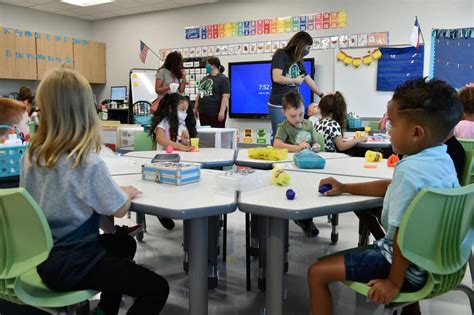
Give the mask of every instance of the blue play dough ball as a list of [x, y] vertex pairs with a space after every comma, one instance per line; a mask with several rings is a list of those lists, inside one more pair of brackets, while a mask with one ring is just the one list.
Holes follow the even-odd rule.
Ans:
[[332, 185], [330, 184], [326, 184], [322, 186], [321, 186], [319, 190], [319, 193], [323, 194], [328, 191], [332, 189]]
[[295, 197], [295, 193], [292, 189], [288, 189], [286, 192], [286, 196], [289, 200], [293, 200]]

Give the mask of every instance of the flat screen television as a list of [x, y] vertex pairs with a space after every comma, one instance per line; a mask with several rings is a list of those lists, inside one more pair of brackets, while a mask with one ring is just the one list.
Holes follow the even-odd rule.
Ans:
[[[269, 117], [268, 110], [268, 101], [271, 90], [271, 79], [270, 75], [271, 63], [270, 59], [265, 61], [239, 62], [233, 63], [229, 63], [229, 77], [231, 89], [229, 104], [229, 117], [234, 118], [265, 118]], [[300, 85], [300, 92], [304, 98], [305, 102], [305, 109], [313, 100], [313, 93], [307, 85], [304, 83]], [[308, 73], [314, 79], [314, 58], [304, 60], [304, 65]]]

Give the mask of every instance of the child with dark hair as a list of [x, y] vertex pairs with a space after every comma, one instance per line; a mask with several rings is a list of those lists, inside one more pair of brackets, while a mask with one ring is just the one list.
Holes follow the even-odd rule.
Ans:
[[[277, 148], [286, 148], [290, 152], [298, 152], [305, 149], [310, 149], [316, 152], [319, 152], [321, 147], [316, 140], [318, 139], [312, 123], [308, 120], [304, 118], [304, 103], [303, 99], [299, 93], [295, 91], [291, 91], [284, 95], [282, 100], [283, 112], [286, 118], [283, 122], [279, 124], [274, 141], [273, 146]], [[320, 233], [311, 219], [307, 219], [303, 220], [295, 220], [294, 222], [299, 226], [300, 226], [304, 233], [311, 237], [315, 237]]]
[[195, 115], [194, 117], [192, 108], [190, 107], [188, 98], [177, 93], [172, 93], [164, 96], [157, 111], [155, 112], [150, 130], [150, 135], [153, 139], [158, 149], [164, 149], [171, 145], [174, 149], [184, 151], [189, 151], [194, 148], [190, 145], [190, 138], [194, 138], [197, 136]]
[[319, 101], [319, 106], [321, 114], [321, 118], [316, 128], [316, 131], [324, 135], [326, 152], [346, 151], [359, 143], [367, 141], [367, 137], [365, 135], [348, 141], [343, 140], [343, 133], [345, 129], [347, 121], [347, 106], [343, 96], [338, 90], [335, 93], [326, 95]]
[[451, 188], [460, 187], [453, 162], [447, 152], [447, 147], [443, 143], [458, 121], [462, 111], [462, 106], [454, 89], [443, 81], [419, 79], [405, 83], [397, 88], [388, 106], [388, 118], [391, 123], [390, 135], [394, 152], [404, 156], [395, 169], [392, 180], [381, 180], [364, 183], [348, 184], [341, 183], [333, 178], [327, 178], [320, 181], [319, 186], [331, 184], [333, 188], [324, 195], [333, 196], [345, 193], [384, 197], [382, 216], [382, 223], [387, 233], [370, 248], [324, 259], [313, 264], [308, 271], [308, 277], [312, 314], [332, 314], [332, 299], [328, 284], [334, 281], [348, 280], [367, 283], [371, 287], [367, 297], [375, 303], [388, 304], [396, 298], [401, 290], [411, 292], [418, 291], [426, 282], [426, 272], [417, 266], [410, 263], [401, 253], [397, 242], [398, 230], [409, 205], [421, 189], [426, 187], [437, 188]]
[[461, 90], [459, 94], [460, 99], [463, 105], [464, 111], [463, 119], [457, 124], [454, 130], [454, 135], [459, 138], [474, 139], [474, 86], [469, 86], [471, 87], [466, 87]]

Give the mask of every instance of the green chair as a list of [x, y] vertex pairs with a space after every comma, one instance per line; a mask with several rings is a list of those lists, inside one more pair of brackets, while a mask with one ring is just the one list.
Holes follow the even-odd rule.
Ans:
[[151, 137], [145, 132], [138, 132], [134, 134], [134, 151], [149, 151], [153, 150], [153, 141]]
[[457, 139], [461, 144], [463, 147], [465, 151], [470, 151], [474, 150], [474, 139], [469, 139], [457, 138]]
[[370, 127], [372, 131], [375, 130], [379, 130], [378, 123], [377, 121], [369, 121], [368, 123], [368, 127]]
[[[398, 244], [403, 255], [410, 261], [428, 272], [428, 279], [423, 288], [416, 292], [402, 293], [389, 305], [385, 306], [384, 314], [390, 314], [404, 306], [422, 299], [433, 298], [456, 288], [463, 278], [470, 255], [473, 242], [474, 222], [473, 212], [474, 208], [474, 185], [470, 185], [452, 189], [438, 189], [424, 188], [413, 200], [407, 210], [400, 227], [398, 235]], [[364, 283], [345, 281], [348, 286], [360, 294], [368, 296], [369, 287]]]
[[461, 183], [464, 187], [466, 185], [473, 184], [474, 182], [474, 150], [470, 150], [470, 151], [466, 150], [465, 153], [465, 162], [463, 170], [463, 174], [462, 178]]
[[41, 263], [46, 260], [53, 245], [51, 232], [45, 217], [38, 205], [28, 193], [22, 188], [0, 189], [0, 253], [0, 298], [17, 304], [25, 304], [53, 313], [65, 313], [88, 314], [88, 300], [99, 292], [88, 290], [64, 292], [52, 291], [43, 283], [36, 271], [36, 267]]

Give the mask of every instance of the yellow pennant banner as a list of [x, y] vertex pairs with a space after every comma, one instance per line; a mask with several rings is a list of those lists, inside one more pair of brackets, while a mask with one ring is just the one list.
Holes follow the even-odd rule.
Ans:
[[357, 57], [351, 56], [342, 50], [340, 50], [336, 56], [337, 60], [337, 61], [342, 62], [347, 66], [352, 65], [355, 69], [359, 68], [362, 64], [369, 66], [374, 60], [376, 60], [380, 59], [382, 55], [381, 51], [377, 48], [371, 51], [368, 51], [368, 54], [360, 57]]

